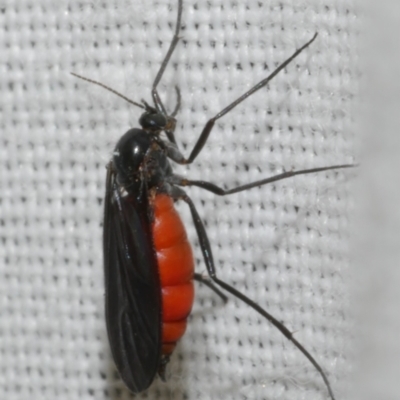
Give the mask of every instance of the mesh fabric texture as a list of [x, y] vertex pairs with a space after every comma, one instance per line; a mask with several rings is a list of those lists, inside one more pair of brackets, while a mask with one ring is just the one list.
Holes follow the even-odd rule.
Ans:
[[[0, 2], [1, 50], [1, 83], [0, 263], [0, 400], [50, 400], [125, 399], [132, 398], [117, 375], [108, 347], [103, 308], [102, 229], [105, 168], [117, 139], [138, 121], [140, 110], [98, 87], [71, 77], [70, 70], [104, 83], [136, 101], [151, 100], [150, 87], [170, 43], [176, 17], [177, 1], [165, 0], [147, 2], [143, 0], [81, 1], [20, 0]], [[179, 174], [195, 179], [208, 180], [229, 188], [289, 170], [353, 162], [351, 101], [357, 86], [353, 51], [357, 27], [353, 2], [346, 0], [184, 1], [181, 41], [162, 80], [159, 91], [169, 111], [176, 105], [175, 85], [183, 96], [175, 135], [184, 153], [188, 154], [206, 121], [269, 73], [318, 31], [318, 40], [264, 88], [219, 121], [199, 158], [188, 168], [175, 168]], [[339, 399], [344, 399], [348, 369], [347, 275], [348, 257], [349, 172], [331, 172], [298, 177], [221, 199], [197, 188], [187, 189], [206, 225], [220, 278], [234, 285], [282, 321], [315, 357], [326, 372]], [[328, 399], [328, 394], [320, 376], [300, 352], [274, 328], [243, 303], [231, 298], [226, 305], [207, 288], [196, 284], [197, 295], [188, 330], [174, 354], [168, 369], [168, 383], [157, 381], [140, 399]], [[198, 272], [206, 272], [187, 207], [179, 205], [193, 244]]]

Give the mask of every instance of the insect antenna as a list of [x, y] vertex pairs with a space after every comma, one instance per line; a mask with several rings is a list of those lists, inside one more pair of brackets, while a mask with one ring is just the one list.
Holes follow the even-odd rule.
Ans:
[[145, 106], [130, 99], [113, 89], [99, 82], [82, 76], [72, 72], [70, 72], [71, 74], [72, 75], [78, 78], [88, 82], [92, 83], [101, 87], [105, 89], [123, 99], [129, 103], [136, 106], [146, 110]]
[[174, 35], [166, 55], [163, 60], [158, 72], [154, 80], [152, 87], [152, 95], [154, 103], [159, 112], [166, 114], [166, 111], [157, 90], [157, 87], [163, 75], [171, 57], [175, 49], [180, 38], [179, 35], [181, 27], [181, 23], [183, 7], [183, 0], [178, 0], [178, 9]]

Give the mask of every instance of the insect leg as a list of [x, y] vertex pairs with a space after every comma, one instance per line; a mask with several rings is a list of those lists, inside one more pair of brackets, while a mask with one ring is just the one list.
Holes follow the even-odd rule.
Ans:
[[210, 182], [204, 181], [190, 180], [173, 175], [168, 179], [170, 184], [176, 184], [182, 186], [196, 186], [211, 192], [217, 195], [222, 196], [233, 194], [253, 188], [262, 186], [274, 182], [292, 177], [298, 175], [308, 174], [331, 170], [349, 168], [357, 166], [353, 164], [345, 164], [343, 165], [339, 165], [295, 171], [289, 171], [264, 179], [253, 182], [230, 189], [226, 190]]
[[309, 41], [299, 49], [295, 51], [292, 55], [276, 68], [269, 76], [265, 78], [221, 111], [212, 118], [208, 120], [188, 158], [186, 159], [182, 156], [180, 160], [174, 160], [177, 162], [184, 164], [188, 164], [192, 163], [201, 151], [207, 141], [209, 136], [216, 121], [225, 115], [242, 102], [254, 93], [265, 86], [282, 70], [292, 61], [316, 39], [317, 34], [316, 32], [312, 39]]
[[221, 292], [218, 288], [213, 285], [209, 277], [205, 277], [202, 275], [198, 273], [195, 273], [194, 276], [194, 280], [200, 282], [212, 290], [226, 303], [228, 300], [227, 296]]
[[289, 340], [294, 344], [311, 363], [320, 374], [326, 386], [332, 400], [335, 400], [335, 398], [328, 379], [321, 367], [311, 354], [295, 339], [290, 331], [279, 321], [269, 313], [252, 300], [228, 284], [218, 278], [217, 276], [211, 248], [207, 234], [202, 221], [193, 203], [184, 191], [177, 187], [173, 187], [170, 192], [173, 198], [183, 200], [188, 204], [193, 220], [199, 241], [201, 249], [208, 273], [211, 279], [225, 290], [245, 303], [256, 311], [273, 325]]
[[179, 89], [176, 85], [175, 89], [177, 97], [177, 102], [175, 107], [172, 113], [171, 114], [172, 117], [175, 117], [179, 110], [181, 105], [181, 94]]
[[177, 102], [173, 111], [170, 116], [172, 120], [173, 118], [174, 123], [171, 129], [165, 130], [165, 132], [169, 141], [174, 144], [173, 148], [177, 148], [177, 144], [175, 139], [174, 130], [175, 132], [176, 121], [174, 117], [175, 117], [180, 108], [181, 104], [181, 94], [179, 89], [176, 85], [175, 89], [177, 97]]

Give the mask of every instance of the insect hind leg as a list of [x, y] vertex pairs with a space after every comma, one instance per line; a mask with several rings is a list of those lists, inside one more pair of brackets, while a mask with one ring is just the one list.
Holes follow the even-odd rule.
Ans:
[[227, 303], [228, 299], [226, 295], [219, 290], [212, 282], [209, 277], [204, 277], [204, 276], [198, 273], [195, 273], [194, 276], [194, 280], [195, 280], [203, 284], [215, 292], [224, 302], [225, 303]]
[[210, 243], [203, 223], [192, 201], [183, 190], [175, 186], [171, 186], [169, 193], [175, 200], [183, 200], [189, 207], [195, 227], [201, 249], [208, 273], [213, 282], [234, 296], [242, 301], [257, 312], [279, 330], [288, 340], [292, 342], [295, 346], [310, 362], [318, 372], [323, 380], [330, 396], [331, 400], [336, 400], [329, 381], [325, 373], [322, 368], [310, 353], [305, 349], [303, 345], [294, 338], [292, 332], [283, 324], [259, 305], [232, 286], [221, 280], [217, 276]]

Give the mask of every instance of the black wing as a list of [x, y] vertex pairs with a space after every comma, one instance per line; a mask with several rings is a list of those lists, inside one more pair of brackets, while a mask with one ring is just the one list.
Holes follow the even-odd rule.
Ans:
[[115, 174], [108, 168], [106, 187], [104, 230], [104, 247], [106, 306], [106, 321], [110, 345], [115, 363], [123, 381], [132, 392], [137, 393], [146, 389], [152, 382], [158, 370], [161, 354], [161, 293], [155, 252], [152, 239], [148, 195], [145, 188], [140, 195], [136, 193], [122, 196], [115, 178]]

